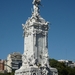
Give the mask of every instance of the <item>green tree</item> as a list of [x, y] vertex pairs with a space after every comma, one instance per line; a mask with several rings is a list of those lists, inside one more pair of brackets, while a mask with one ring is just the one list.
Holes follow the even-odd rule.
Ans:
[[49, 59], [49, 63], [51, 67], [53, 67], [57, 68], [58, 71], [58, 75], [75, 75], [75, 68], [68, 67], [68, 66], [64, 64], [66, 63], [61, 63], [54, 59]]

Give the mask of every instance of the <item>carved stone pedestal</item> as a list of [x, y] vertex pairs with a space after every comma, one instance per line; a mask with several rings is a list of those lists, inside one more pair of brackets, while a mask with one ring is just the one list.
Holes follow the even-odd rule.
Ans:
[[[35, 66], [36, 67], [31, 66], [33, 67], [25, 68], [23, 67], [18, 70], [15, 71], [15, 75], [53, 75], [52, 72], [53, 71], [49, 71], [51, 70], [47, 67], [41, 67], [39, 68]], [[55, 71], [54, 69], [53, 73]], [[56, 75], [58, 74], [53, 74]]]
[[18, 70], [16, 70], [15, 75], [41, 75], [41, 72], [39, 68], [35, 67], [30, 67], [28, 68], [21, 68]]

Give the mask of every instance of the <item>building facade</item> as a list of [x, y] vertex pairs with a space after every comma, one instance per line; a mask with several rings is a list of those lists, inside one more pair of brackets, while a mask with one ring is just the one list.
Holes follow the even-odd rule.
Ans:
[[58, 60], [58, 62], [63, 63], [67, 66], [72, 67], [70, 68], [74, 68], [75, 66], [75, 62], [68, 60], [64, 60], [60, 59], [62, 60]]
[[4, 63], [5, 61], [0, 59], [0, 72], [4, 72]]
[[5, 70], [8, 72], [13, 72], [11, 71], [15, 70], [19, 69], [22, 64], [22, 55], [20, 53], [16, 52], [15, 52], [13, 53], [12, 53], [7, 56], [7, 60], [5, 62]]

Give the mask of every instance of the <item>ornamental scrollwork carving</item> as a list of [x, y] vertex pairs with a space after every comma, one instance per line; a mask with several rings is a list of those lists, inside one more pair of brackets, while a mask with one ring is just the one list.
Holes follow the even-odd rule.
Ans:
[[47, 75], [48, 73], [48, 72], [44, 66], [42, 69], [41, 75], [42, 74], [43, 75]]

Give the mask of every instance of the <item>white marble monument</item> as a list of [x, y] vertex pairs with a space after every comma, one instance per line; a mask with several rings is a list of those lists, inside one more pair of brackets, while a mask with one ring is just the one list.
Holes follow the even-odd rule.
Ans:
[[22, 24], [23, 28], [24, 44], [24, 52], [22, 56], [22, 64], [21, 68], [15, 71], [15, 75], [58, 75], [57, 70], [56, 68], [51, 68], [49, 65], [48, 56], [49, 58], [48, 53], [48, 33], [49, 25], [48, 27], [49, 22], [45, 21], [45, 19], [43, 19], [40, 15], [39, 10], [39, 6], [41, 5], [40, 1], [42, 0], [33, 0], [33, 9], [32, 16], [27, 20], [25, 24]]

